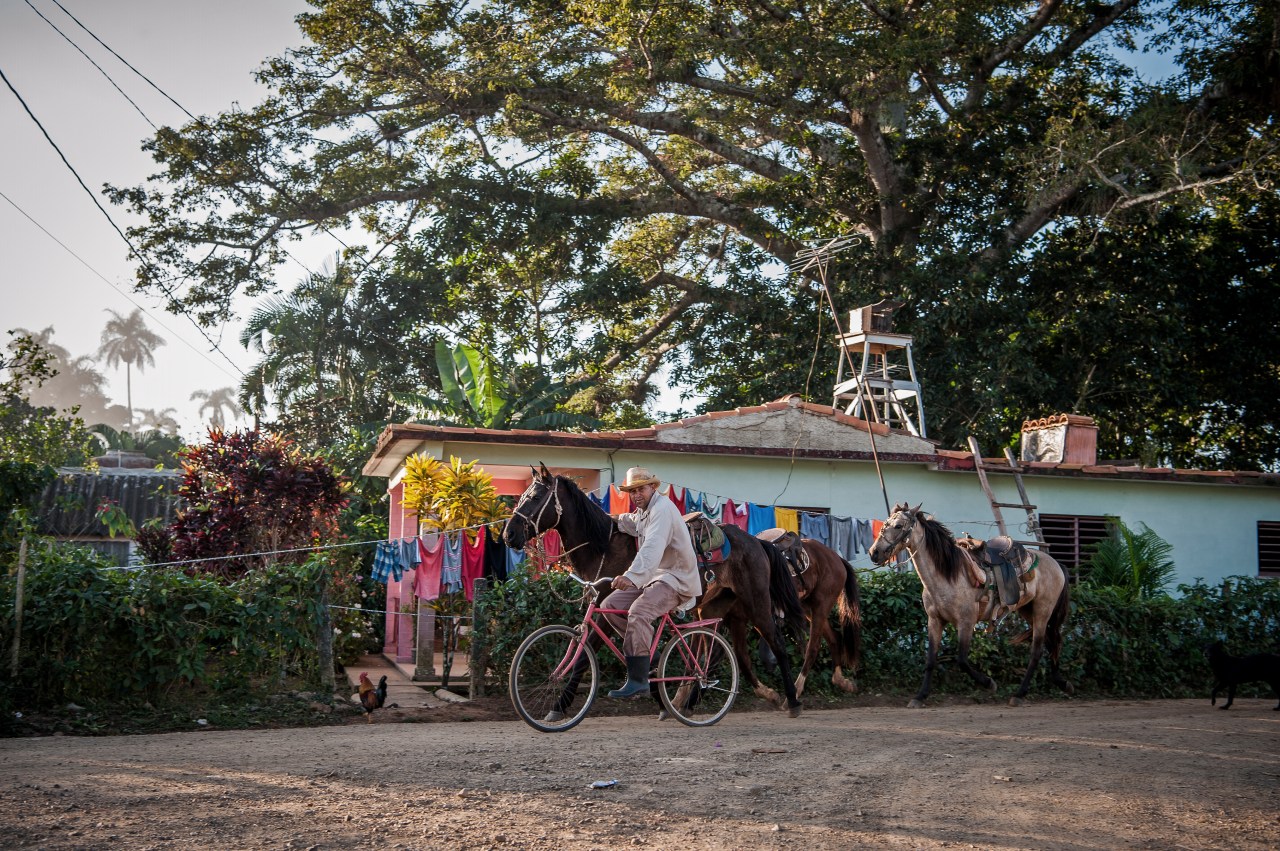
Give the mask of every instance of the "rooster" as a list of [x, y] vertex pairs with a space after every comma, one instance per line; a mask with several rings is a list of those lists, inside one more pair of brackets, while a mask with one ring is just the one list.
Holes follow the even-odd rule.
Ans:
[[373, 685], [366, 672], [361, 672], [359, 679], [359, 698], [366, 715], [367, 722], [372, 724], [372, 714], [374, 710], [382, 708], [385, 704], [387, 693], [387, 676], [382, 676], [377, 686]]

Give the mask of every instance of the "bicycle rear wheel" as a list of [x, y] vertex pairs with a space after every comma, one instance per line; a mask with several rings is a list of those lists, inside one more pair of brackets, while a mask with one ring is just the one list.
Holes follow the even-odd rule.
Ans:
[[553, 625], [540, 628], [526, 637], [513, 656], [509, 676], [509, 692], [513, 706], [521, 718], [532, 727], [543, 732], [560, 732], [576, 726], [586, 714], [596, 696], [599, 685], [599, 665], [591, 646], [583, 646], [572, 670], [568, 670], [568, 663], [580, 640], [579, 632], [567, 626]]
[[729, 711], [738, 692], [739, 674], [737, 663], [729, 643], [714, 631], [703, 627], [682, 631], [668, 640], [659, 661], [659, 677], [667, 681], [659, 683], [659, 696], [666, 710], [686, 725], [698, 727], [715, 724]]

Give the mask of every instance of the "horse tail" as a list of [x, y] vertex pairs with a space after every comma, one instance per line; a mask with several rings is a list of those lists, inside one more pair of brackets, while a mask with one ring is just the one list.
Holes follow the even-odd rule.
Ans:
[[862, 648], [862, 624], [859, 586], [855, 568], [841, 556], [840, 560], [846, 571], [843, 593], [838, 602], [837, 614], [840, 625], [840, 641], [845, 658], [845, 662], [852, 671], [857, 671], [860, 667]]
[[770, 595], [773, 606], [781, 612], [783, 620], [795, 636], [802, 635], [806, 625], [806, 621], [798, 594], [792, 576], [782, 552], [773, 544], [761, 541], [770, 562]]

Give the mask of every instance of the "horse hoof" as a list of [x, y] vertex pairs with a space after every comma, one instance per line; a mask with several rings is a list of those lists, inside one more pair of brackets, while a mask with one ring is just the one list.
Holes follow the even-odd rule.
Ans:
[[657, 721], [663, 721], [667, 720], [670, 716], [666, 709], [661, 709], [657, 716]]
[[998, 686], [997, 682], [991, 679], [988, 688], [990, 694], [994, 696], [998, 690]]
[[1070, 696], [1074, 696], [1074, 689], [1073, 685], [1069, 682], [1063, 682], [1062, 688], [1065, 693]]
[[908, 708], [915, 709], [923, 708], [925, 705], [923, 701], [917, 698], [913, 698], [908, 704]]
[[793, 718], [797, 718], [801, 716], [802, 712], [802, 706], [798, 704], [797, 705], [789, 708], [788, 713], [789, 717]]
[[1010, 706], [1017, 707], [1023, 706], [1027, 703], [1024, 699], [1015, 695], [1015, 696], [1010, 697], [1008, 703]]

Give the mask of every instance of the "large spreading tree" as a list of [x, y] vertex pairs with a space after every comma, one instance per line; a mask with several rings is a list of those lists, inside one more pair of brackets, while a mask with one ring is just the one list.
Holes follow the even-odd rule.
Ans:
[[[1274, 4], [1203, 2], [820, 2], [754, 0], [407, 2], [400, 0], [318, 0], [299, 20], [308, 44], [264, 66], [267, 101], [161, 132], [148, 144], [163, 169], [151, 184], [114, 193], [148, 219], [133, 233], [148, 257], [139, 282], [169, 292], [172, 279], [191, 282], [174, 297], [212, 322], [225, 316], [233, 294], [269, 291], [292, 236], [357, 223], [382, 244], [350, 258], [360, 272], [402, 292], [421, 319], [478, 344], [531, 356], [566, 375], [595, 374], [622, 399], [643, 400], [663, 367], [716, 406], [755, 402], [798, 389], [821, 399], [833, 376], [832, 327], [811, 282], [786, 272], [808, 240], [858, 236], [830, 269], [840, 310], [890, 297], [906, 302], [897, 328], [916, 335], [932, 437], [958, 445], [967, 432], [1006, 442], [1022, 417], [1070, 409], [1099, 417], [1105, 454], [1269, 467], [1280, 463], [1280, 352], [1267, 340], [1235, 339], [1256, 361], [1222, 382], [1232, 329], [1194, 326], [1231, 319], [1223, 305], [1252, 304], [1243, 331], [1275, 323], [1277, 14]], [[1144, 81], [1126, 61], [1126, 50], [1155, 43], [1177, 70], [1165, 81]]]

